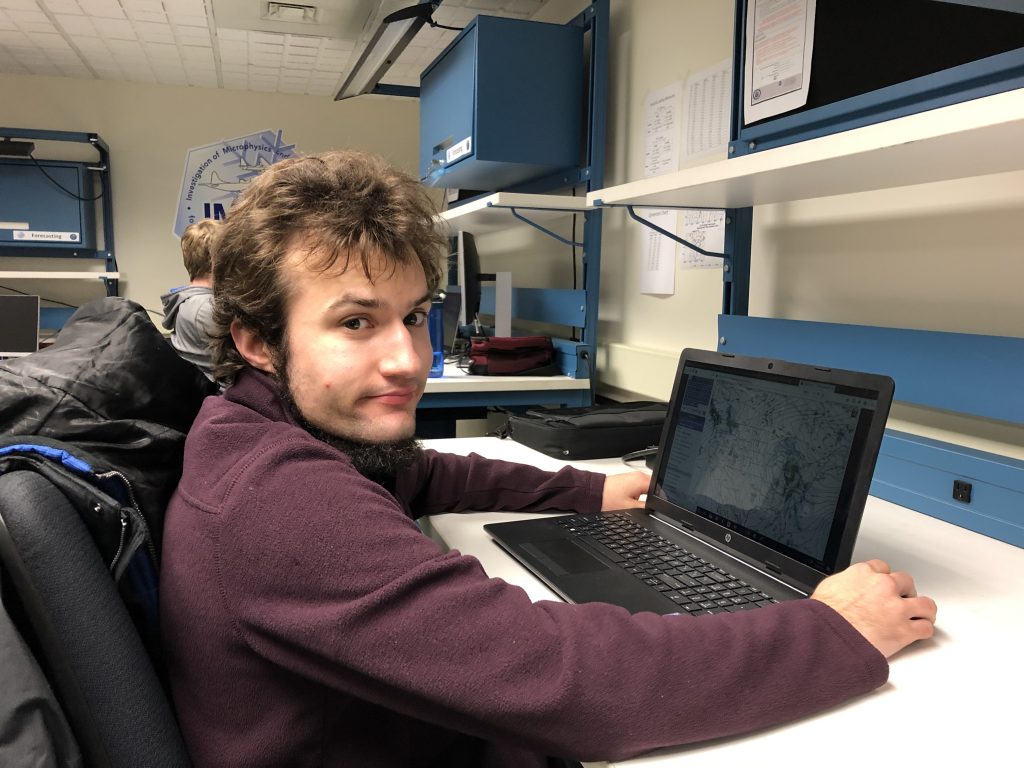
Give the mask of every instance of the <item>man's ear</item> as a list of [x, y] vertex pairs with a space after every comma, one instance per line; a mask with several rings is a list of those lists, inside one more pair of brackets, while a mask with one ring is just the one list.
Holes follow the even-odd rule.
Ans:
[[244, 359], [255, 368], [271, 374], [276, 373], [272, 357], [266, 344], [259, 335], [235, 319], [231, 322], [230, 332], [236, 348]]

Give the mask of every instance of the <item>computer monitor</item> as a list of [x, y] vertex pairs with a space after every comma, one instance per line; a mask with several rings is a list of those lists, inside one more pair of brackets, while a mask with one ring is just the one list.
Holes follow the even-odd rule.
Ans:
[[22, 356], [38, 351], [39, 342], [40, 297], [36, 295], [5, 295], [0, 295], [0, 358]]
[[476, 247], [474, 236], [470, 233], [459, 231], [457, 238], [457, 248], [456, 252], [457, 266], [457, 279], [461, 297], [458, 321], [460, 327], [475, 326], [479, 318], [481, 295], [481, 274], [479, 254]]
[[[456, 267], [459, 297], [458, 329], [461, 336], [467, 338], [478, 335], [510, 336], [512, 299], [511, 272], [485, 273], [480, 272], [480, 259], [474, 236], [467, 232], [459, 232], [456, 238]], [[480, 321], [482, 286], [485, 282], [495, 284], [493, 306], [489, 306], [494, 318], [494, 325], [486, 330]]]

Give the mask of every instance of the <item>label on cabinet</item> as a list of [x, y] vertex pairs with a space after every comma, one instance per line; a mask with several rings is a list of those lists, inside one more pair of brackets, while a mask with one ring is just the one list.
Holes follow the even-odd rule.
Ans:
[[446, 150], [446, 163], [449, 164], [466, 155], [471, 153], [471, 147], [472, 137], [467, 137]]
[[81, 242], [81, 236], [79, 232], [64, 232], [44, 231], [22, 230], [14, 230], [14, 239], [20, 241], [70, 242]]

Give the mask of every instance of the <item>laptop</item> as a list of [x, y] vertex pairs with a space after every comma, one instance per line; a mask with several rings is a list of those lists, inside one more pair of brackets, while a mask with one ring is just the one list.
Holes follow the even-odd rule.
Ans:
[[809, 595], [823, 578], [849, 566], [895, 387], [887, 376], [686, 348], [681, 354], [645, 507], [609, 514], [548, 517], [485, 525], [485, 529], [498, 544], [568, 602], [609, 602], [634, 611], [701, 614], [738, 611]]
[[40, 300], [38, 295], [12, 294], [2, 294], [0, 298], [0, 358], [17, 357], [24, 356], [37, 351], [39, 346]]

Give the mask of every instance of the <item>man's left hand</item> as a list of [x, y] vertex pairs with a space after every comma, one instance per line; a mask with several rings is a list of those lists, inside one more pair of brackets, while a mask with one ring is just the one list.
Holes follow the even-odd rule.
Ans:
[[611, 475], [606, 476], [603, 492], [601, 511], [608, 511], [644, 506], [639, 497], [647, 493], [650, 483], [650, 474], [642, 471], [635, 471]]

